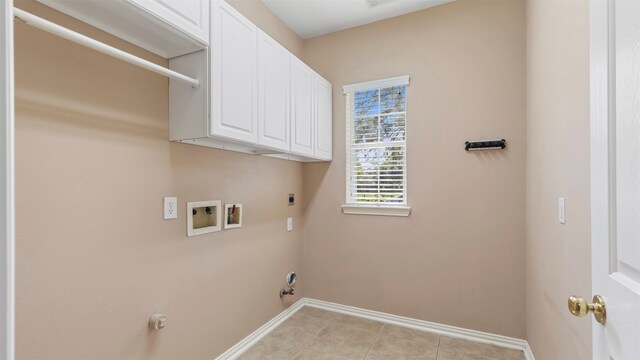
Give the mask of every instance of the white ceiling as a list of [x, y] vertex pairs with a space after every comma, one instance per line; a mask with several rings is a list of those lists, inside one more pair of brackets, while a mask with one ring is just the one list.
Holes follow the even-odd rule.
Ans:
[[349, 28], [374, 22], [447, 3], [455, 0], [262, 0], [273, 12], [301, 37], [305, 39]]

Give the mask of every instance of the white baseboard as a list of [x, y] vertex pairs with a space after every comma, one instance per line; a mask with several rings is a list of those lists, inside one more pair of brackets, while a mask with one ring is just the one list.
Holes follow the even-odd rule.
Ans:
[[235, 359], [254, 345], [267, 334], [274, 329], [297, 311], [304, 306], [305, 301], [304, 297], [279, 314], [245, 338], [215, 359], [218, 360], [231, 360]]
[[529, 345], [526, 340], [519, 339], [473, 330], [404, 317], [370, 310], [313, 299], [303, 298], [234, 346], [215, 360], [230, 360], [235, 359], [290, 316], [304, 306], [308, 306], [349, 315], [414, 329], [477, 342], [492, 344], [503, 347], [525, 351], [525, 360], [535, 360], [534, 356]]
[[528, 360], [535, 360], [535, 358], [532, 350], [529, 344], [526, 340], [524, 340], [526, 343], [526, 348], [524, 349], [525, 359]]

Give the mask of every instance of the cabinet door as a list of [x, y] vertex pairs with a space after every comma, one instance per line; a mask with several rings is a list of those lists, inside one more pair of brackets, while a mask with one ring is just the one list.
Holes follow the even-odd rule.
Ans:
[[209, 14], [210, 0], [125, 0], [131, 3], [164, 20], [177, 28], [201, 41], [205, 44], [209, 44]]
[[220, 137], [232, 140], [255, 144], [257, 140], [257, 30], [256, 26], [223, 1], [212, 2], [212, 42], [211, 63], [212, 73], [211, 86], [212, 92], [211, 127], [210, 131], [212, 136]]
[[289, 145], [289, 52], [278, 43], [263, 32], [259, 30], [258, 41], [258, 144], [274, 149], [288, 151]]
[[314, 133], [313, 114], [313, 80], [314, 72], [305, 64], [294, 56], [290, 55], [291, 93], [291, 152], [295, 154], [306, 156], [314, 156], [313, 131]]
[[315, 73], [314, 80], [314, 113], [315, 117], [314, 121], [315, 125], [315, 157], [324, 160], [332, 160], [332, 84]]

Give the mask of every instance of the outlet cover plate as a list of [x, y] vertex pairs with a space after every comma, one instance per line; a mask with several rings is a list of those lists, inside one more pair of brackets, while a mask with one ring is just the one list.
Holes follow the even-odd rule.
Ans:
[[565, 202], [565, 198], [560, 197], [558, 203], [558, 220], [560, 224], [566, 224]]
[[164, 197], [164, 218], [165, 220], [172, 219], [177, 219], [177, 197]]

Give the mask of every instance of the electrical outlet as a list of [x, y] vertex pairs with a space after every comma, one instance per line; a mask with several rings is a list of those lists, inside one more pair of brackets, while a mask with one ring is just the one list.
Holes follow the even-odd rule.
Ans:
[[164, 218], [165, 220], [170, 219], [176, 219], [177, 217], [177, 198], [175, 197], [165, 197], [164, 200]]
[[287, 231], [289, 231], [289, 232], [293, 230], [293, 220], [290, 216], [288, 219], [287, 217]]
[[565, 209], [565, 198], [559, 198], [558, 207], [558, 219], [559, 223], [564, 224], [566, 224]]

